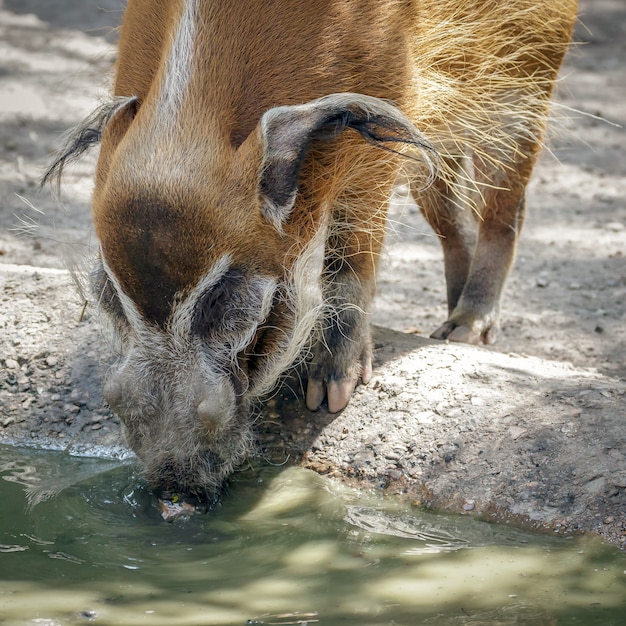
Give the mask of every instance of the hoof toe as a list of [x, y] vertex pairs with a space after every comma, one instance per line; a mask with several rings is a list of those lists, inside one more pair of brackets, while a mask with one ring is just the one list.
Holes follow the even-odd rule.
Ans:
[[373, 372], [372, 360], [371, 356], [367, 356], [362, 359], [361, 375], [360, 377], [363, 384], [368, 384], [372, 378]]
[[344, 379], [328, 381], [327, 390], [328, 412], [335, 413], [340, 411], [346, 407], [356, 386], [356, 379], [352, 378], [342, 378]]
[[315, 379], [309, 379], [308, 381], [306, 395], [306, 405], [309, 410], [314, 411], [318, 411], [325, 396], [325, 387], [323, 382]]
[[430, 338], [441, 340], [447, 340], [453, 342], [463, 343], [475, 345], [482, 343], [489, 345], [495, 343], [497, 336], [497, 326], [492, 326], [483, 331], [473, 329], [468, 326], [460, 324], [456, 324], [448, 321], [444, 323], [441, 327], [431, 334]]
[[309, 410], [313, 411], [317, 411], [320, 407], [325, 397], [327, 398], [328, 410], [329, 413], [336, 413], [344, 409], [347, 405], [357, 384], [357, 379], [352, 377], [349, 377], [337, 380], [332, 380], [327, 383], [313, 379], [309, 379], [307, 386], [306, 397], [306, 405]]
[[471, 344], [479, 344], [481, 341], [481, 337], [480, 333], [465, 326], [458, 326], [449, 333], [447, 339], [450, 341]]

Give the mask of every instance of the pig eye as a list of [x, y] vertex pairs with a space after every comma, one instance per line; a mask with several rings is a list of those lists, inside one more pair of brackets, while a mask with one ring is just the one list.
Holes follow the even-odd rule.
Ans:
[[204, 336], [212, 335], [216, 333], [229, 333], [241, 331], [250, 325], [249, 303], [247, 298], [246, 279], [242, 271], [235, 269], [231, 269], [225, 273], [219, 281], [200, 297], [191, 328], [192, 332]]

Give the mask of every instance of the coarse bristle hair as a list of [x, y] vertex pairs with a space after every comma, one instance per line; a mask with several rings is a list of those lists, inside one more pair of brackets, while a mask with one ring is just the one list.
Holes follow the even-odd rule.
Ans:
[[413, 40], [413, 87], [408, 92], [417, 96], [400, 106], [435, 147], [441, 158], [440, 176], [449, 182], [458, 198], [466, 198], [469, 191], [481, 193], [470, 174], [458, 176], [452, 164], [468, 156], [480, 161], [482, 168], [490, 173], [491, 184], [499, 185], [498, 178], [522, 159], [531, 158], [541, 144], [551, 96], [561, 59], [569, 43], [576, 0], [564, 0], [560, 3], [523, 0], [504, 2], [497, 0], [424, 0], [419, 4], [418, 29]]

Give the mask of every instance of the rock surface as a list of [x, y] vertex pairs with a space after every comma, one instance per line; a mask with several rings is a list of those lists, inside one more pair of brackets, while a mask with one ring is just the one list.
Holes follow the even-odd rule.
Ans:
[[[258, 423], [259, 454], [272, 463], [298, 462], [317, 471], [359, 483], [403, 493], [425, 505], [563, 533], [578, 531], [597, 533], [626, 548], [626, 433], [623, 422], [626, 381], [566, 363], [431, 340], [378, 327], [375, 334], [375, 373], [370, 385], [359, 387], [350, 405], [340, 414], [312, 413], [304, 407], [298, 377], [294, 377], [264, 406]], [[105, 405], [100, 391], [112, 354], [89, 305], [85, 311], [67, 272], [22, 266], [0, 265], [1, 292], [0, 389], [0, 442], [66, 450], [72, 453], [127, 457], [119, 421]]]

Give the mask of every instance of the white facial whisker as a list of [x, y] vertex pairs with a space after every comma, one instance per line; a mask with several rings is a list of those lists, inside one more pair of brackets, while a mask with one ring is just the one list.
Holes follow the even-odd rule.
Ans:
[[143, 317], [140, 313], [132, 299], [125, 293], [116, 277], [103, 256], [101, 256], [101, 260], [104, 271], [107, 277], [116, 292], [125, 315], [131, 327], [137, 336], [141, 335], [148, 332], [148, 327]]
[[217, 284], [230, 268], [232, 263], [232, 258], [230, 254], [224, 254], [211, 269], [198, 283], [190, 293], [175, 300], [168, 325], [168, 330], [179, 340], [184, 340], [189, 337], [194, 317], [199, 301], [205, 293]]

